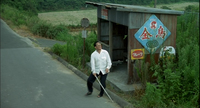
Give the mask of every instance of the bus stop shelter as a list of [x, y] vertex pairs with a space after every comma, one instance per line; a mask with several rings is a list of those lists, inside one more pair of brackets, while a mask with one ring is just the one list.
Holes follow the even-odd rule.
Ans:
[[176, 37], [177, 17], [185, 13], [182, 11], [168, 10], [164, 9], [150, 8], [132, 5], [128, 5], [108, 3], [102, 3], [92, 2], [86, 1], [86, 3], [97, 7], [97, 39], [102, 43], [102, 47], [109, 52], [113, 65], [110, 72], [117, 72], [116, 68], [123, 67], [124, 69], [124, 74], [128, 74], [128, 78], [127, 82], [128, 84], [136, 82], [140, 79], [139, 78], [136, 71], [134, 71], [134, 60], [132, 58], [132, 50], [137, 49], [143, 49], [146, 56], [145, 62], [150, 62], [150, 54], [153, 53], [155, 54], [155, 60], [157, 64], [159, 56], [160, 50], [162, 46], [172, 46], [176, 49]]

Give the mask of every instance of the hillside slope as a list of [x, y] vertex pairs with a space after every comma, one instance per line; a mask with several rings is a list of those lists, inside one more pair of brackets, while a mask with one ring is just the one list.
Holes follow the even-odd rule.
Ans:
[[[80, 24], [81, 19], [85, 17], [89, 19], [90, 23], [95, 24], [97, 23], [97, 9], [92, 9], [94, 10], [87, 10], [71, 11], [55, 12], [39, 13], [38, 12], [38, 17], [42, 20], [44, 20], [48, 22], [53, 24], [54, 25], [61, 24], [72, 25], [76, 25]], [[172, 10], [176, 10], [183, 11], [186, 9], [184, 8], [190, 5], [194, 5], [199, 7], [199, 2], [181, 2], [183, 3], [166, 4], [157, 5], [156, 8], [161, 8], [162, 6], [166, 6], [172, 9]], [[150, 6], [145, 6], [148, 7]]]

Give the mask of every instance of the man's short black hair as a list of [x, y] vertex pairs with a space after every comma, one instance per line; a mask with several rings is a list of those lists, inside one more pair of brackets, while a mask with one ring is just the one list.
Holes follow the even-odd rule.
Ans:
[[96, 43], [100, 42], [99, 41], [95, 41], [94, 43], [94, 47], [96, 47]]

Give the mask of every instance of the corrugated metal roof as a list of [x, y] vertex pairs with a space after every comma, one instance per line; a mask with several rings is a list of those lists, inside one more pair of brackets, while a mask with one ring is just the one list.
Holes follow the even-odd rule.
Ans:
[[108, 8], [116, 8], [118, 12], [119, 11], [135, 12], [149, 13], [153, 13], [168, 14], [174, 14], [179, 15], [184, 14], [184, 11], [169, 10], [165, 9], [151, 8], [139, 6], [133, 5], [116, 4], [111, 3], [107, 3], [93, 2], [87, 1], [84, 3], [89, 4], [96, 6], [104, 6]]

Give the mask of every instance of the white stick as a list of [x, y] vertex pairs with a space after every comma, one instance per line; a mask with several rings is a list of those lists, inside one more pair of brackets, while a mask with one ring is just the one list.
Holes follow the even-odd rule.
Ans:
[[113, 101], [106, 91], [102, 84], [101, 84], [99, 80], [96, 76], [95, 74], [95, 76], [100, 85], [103, 89], [112, 102], [113, 102]]

